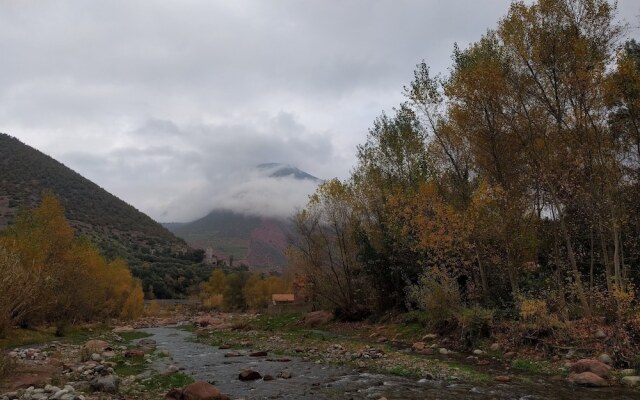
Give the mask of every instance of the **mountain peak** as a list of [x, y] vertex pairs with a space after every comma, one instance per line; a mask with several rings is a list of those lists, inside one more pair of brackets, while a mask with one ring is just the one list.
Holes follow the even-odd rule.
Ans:
[[259, 170], [267, 172], [269, 177], [277, 178], [288, 177], [292, 177], [299, 180], [310, 180], [318, 183], [320, 179], [294, 166], [287, 164], [271, 162], [272, 163], [265, 163], [257, 165], [256, 168]]

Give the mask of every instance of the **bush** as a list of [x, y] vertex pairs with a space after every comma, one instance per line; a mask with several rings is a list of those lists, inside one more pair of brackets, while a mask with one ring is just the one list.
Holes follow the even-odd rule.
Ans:
[[475, 306], [470, 308], [463, 308], [457, 315], [457, 322], [461, 332], [461, 337], [468, 348], [474, 347], [475, 342], [479, 339], [490, 337], [494, 314], [493, 311], [482, 308], [478, 306]]
[[447, 273], [435, 268], [429, 273], [424, 273], [419, 280], [418, 284], [410, 286], [407, 291], [407, 300], [416, 304], [418, 308], [426, 312], [428, 319], [428, 323], [429, 327], [437, 330], [441, 333], [452, 330], [456, 324], [456, 316], [461, 307], [461, 300], [456, 281], [448, 276]]
[[15, 366], [15, 362], [12, 358], [5, 354], [1, 352], [0, 353], [0, 381], [4, 378], [13, 370]]

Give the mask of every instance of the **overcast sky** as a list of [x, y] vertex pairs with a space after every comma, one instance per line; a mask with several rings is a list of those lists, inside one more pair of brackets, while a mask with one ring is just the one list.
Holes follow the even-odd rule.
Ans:
[[[355, 162], [356, 145], [363, 142], [374, 118], [402, 102], [402, 87], [411, 81], [414, 66], [423, 59], [437, 72], [447, 72], [454, 41], [462, 47], [477, 39], [507, 13], [509, 0], [420, 0], [302, 1], [298, 0], [152, 1], [114, 0], [106, 1], [56, 1], [0, 0], [0, 132], [8, 133], [55, 158], [161, 222], [196, 219], [215, 207], [234, 207], [243, 211], [258, 210], [285, 213], [292, 207], [303, 204], [311, 185], [265, 179], [249, 169], [263, 162], [289, 163], [320, 178], [347, 177]], [[640, 4], [635, 0], [619, 0], [619, 15], [635, 26], [639, 22]], [[636, 28], [629, 34], [638, 37]]]

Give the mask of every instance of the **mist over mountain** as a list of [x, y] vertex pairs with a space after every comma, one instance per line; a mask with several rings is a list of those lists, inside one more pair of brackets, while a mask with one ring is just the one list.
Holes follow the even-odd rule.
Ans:
[[[279, 163], [264, 163], [252, 168], [236, 171], [225, 177], [226, 186], [218, 187], [206, 186], [198, 193], [194, 193], [187, 199], [182, 199], [180, 204], [175, 204], [175, 208], [185, 208], [185, 204], [191, 209], [189, 214], [197, 217], [205, 215], [212, 210], [226, 210], [245, 215], [265, 217], [288, 218], [297, 210], [303, 207], [308, 200], [308, 196], [313, 193], [322, 180], [291, 165]], [[169, 222], [188, 222], [196, 218], [187, 218], [180, 221], [166, 221]], [[173, 205], [168, 205], [169, 211]]]
[[291, 165], [279, 163], [263, 163], [242, 174], [238, 174], [238, 181], [228, 188], [215, 196], [211, 210], [201, 218], [185, 223], [167, 223], [163, 225], [183, 239], [191, 246], [203, 249], [211, 248], [216, 256], [227, 261], [233, 259], [236, 264], [246, 264], [255, 268], [264, 268], [279, 269], [286, 264], [285, 251], [288, 244], [288, 237], [290, 229], [290, 218], [296, 210], [301, 208], [306, 204], [308, 197], [322, 181], [320, 179]]

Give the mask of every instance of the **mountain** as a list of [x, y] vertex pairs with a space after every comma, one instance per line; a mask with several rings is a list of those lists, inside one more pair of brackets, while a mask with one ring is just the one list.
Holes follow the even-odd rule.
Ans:
[[298, 180], [310, 180], [319, 183], [322, 181], [320, 179], [306, 172], [301, 170], [294, 166], [278, 163], [265, 163], [263, 164], [259, 164], [256, 168], [261, 171], [265, 171], [269, 173], [268, 176], [273, 178], [292, 177]]
[[189, 279], [182, 279], [180, 285], [171, 286], [171, 279], [163, 279], [169, 283], [161, 282], [163, 275], [158, 279], [153, 272], [157, 266], [158, 272], [177, 278], [183, 275], [186, 267], [202, 260], [202, 252], [197, 252], [188, 246], [184, 240], [177, 237], [159, 223], [54, 159], [8, 135], [0, 133], [0, 231], [9, 225], [21, 207], [31, 208], [38, 205], [44, 193], [51, 192], [58, 196], [65, 209], [66, 216], [76, 233], [90, 238], [108, 259], [120, 257], [127, 261], [135, 275], [144, 267], [147, 278], [143, 279], [146, 291], [150, 285], [164, 297], [180, 296], [186, 292], [186, 286], [207, 277], [204, 269], [195, 276], [191, 270], [187, 275]]
[[[228, 263], [232, 257], [234, 265], [245, 264], [255, 269], [272, 270], [280, 270], [286, 263], [285, 251], [288, 245], [288, 236], [292, 226], [288, 219], [272, 215], [253, 215], [228, 209], [215, 209], [207, 215], [197, 220], [186, 223], [167, 223], [163, 225], [187, 242], [190, 246], [202, 249], [211, 248], [216, 256]], [[273, 180], [291, 179], [290, 184], [298, 182], [309, 181], [318, 184], [322, 181], [314, 176], [291, 165], [276, 163], [267, 163], [256, 166], [256, 170], [264, 176]]]
[[245, 215], [229, 210], [214, 210], [204, 217], [189, 223], [179, 224], [163, 224], [176, 235], [186, 240], [189, 245], [201, 249], [211, 248], [216, 256], [228, 263], [233, 259], [233, 265], [245, 264], [257, 268], [263, 268], [278, 269], [286, 264], [286, 259], [284, 255], [287, 245], [288, 222], [283, 219]]

